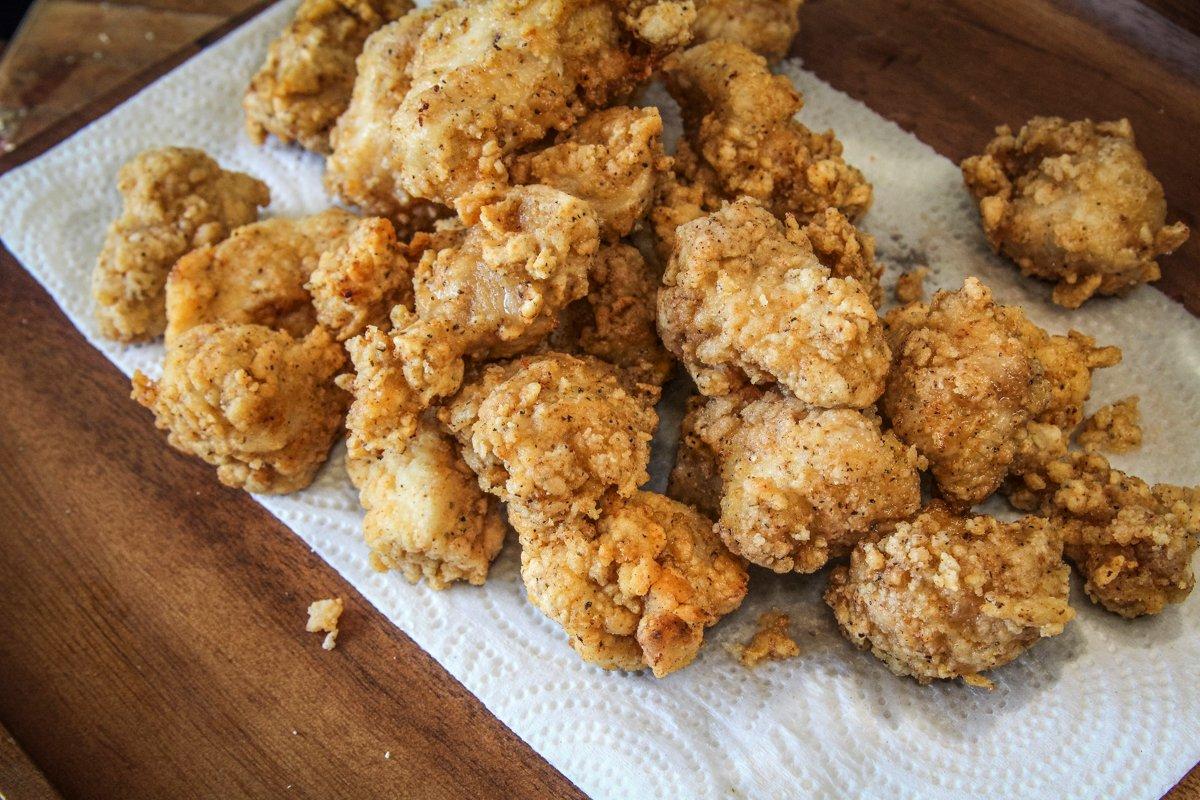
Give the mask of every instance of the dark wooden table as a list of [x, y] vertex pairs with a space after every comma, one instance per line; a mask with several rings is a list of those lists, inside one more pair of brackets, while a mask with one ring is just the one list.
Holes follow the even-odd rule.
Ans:
[[[579, 797], [578, 792], [279, 523], [245, 496], [218, 485], [210, 469], [167, 448], [146, 413], [129, 401], [127, 380], [84, 341], [14, 258], [0, 252], [0, 545], [4, 566], [0, 573], [0, 721], [20, 746], [0, 739], [0, 792], [15, 798], [52, 796], [42, 776], [65, 797], [307, 796], [312, 797]], [[797, 52], [814, 71], [956, 160], [980, 147], [998, 122], [1017, 123], [1034, 114], [1130, 118], [1154, 170], [1163, 179], [1174, 214], [1195, 228], [1200, 207], [1200, 165], [1189, 137], [1200, 125], [1200, 10], [1187, 0], [1008, 0], [1004, 2], [916, 0], [808, 0]], [[110, 2], [43, 0], [55, 12], [24, 32], [38, 47], [22, 48], [19, 86], [6, 96], [27, 107], [1, 171], [31, 158], [243, 20], [253, 0]], [[1200, 314], [1200, 235], [1165, 263], [1161, 290]], [[342, 635], [331, 653], [302, 629], [308, 601], [336, 594], [348, 601]], [[1200, 771], [1195, 770], [1169, 795], [1174, 800], [1200, 800]], [[109, 71], [66, 57], [92, 46], [94, 36]], [[119, 81], [110, 93], [93, 100], [106, 81]]]

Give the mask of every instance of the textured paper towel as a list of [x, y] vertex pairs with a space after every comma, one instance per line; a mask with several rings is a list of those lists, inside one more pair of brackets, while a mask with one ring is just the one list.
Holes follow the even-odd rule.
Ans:
[[[1064, 632], [993, 675], [998, 687], [990, 693], [956, 684], [923, 687], [894, 677], [869, 655], [856, 651], [837, 635], [820, 597], [823, 577], [779, 577], [756, 571], [746, 606], [714, 629], [695, 664], [664, 680], [604, 672], [579, 662], [558, 628], [525, 602], [515, 544], [510, 541], [484, 589], [461, 587], [438, 593], [368, 569], [355, 493], [345, 477], [340, 447], [313, 487], [295, 496], [259, 500], [484, 702], [488, 708], [586, 792], [597, 798], [814, 796], [819, 797], [1159, 797], [1200, 758], [1200, 596], [1155, 618], [1130, 623], [1092, 608], [1076, 584], [1071, 598], [1080, 615]], [[1200, 481], [1200, 323], [1155, 290], [1142, 289], [1120, 302], [1097, 302], [1072, 315], [1048, 305], [1048, 286], [1021, 282], [1014, 271], [987, 253], [956, 167], [901, 130], [794, 65], [785, 66], [809, 101], [801, 117], [814, 127], [832, 126], [846, 143], [846, 155], [876, 184], [876, 201], [866, 227], [877, 236], [889, 286], [900, 268], [921, 262], [934, 268], [930, 288], [955, 288], [966, 273], [982, 276], [1002, 301], [1022, 303], [1037, 322], [1060, 332], [1071, 325], [1125, 349], [1125, 363], [1099, 374], [1095, 403], [1140, 393], [1147, 434], [1142, 451], [1113, 460], [1151, 481]], [[273, 216], [321, 211], [329, 202], [320, 185], [320, 159], [275, 145], [257, 149], [243, 134], [239, 98], [244, 85], [294, 6], [290, 1], [265, 13], [50, 152], [0, 180], [1, 234], [6, 245], [47, 288], [86, 337], [128, 374], [136, 367], [157, 375], [161, 346], [122, 347], [97, 338], [87, 283], [106, 225], [120, 210], [113, 179], [120, 164], [143, 148], [171, 144], [202, 147], [225, 166], [250, 172], [270, 184]], [[790, 612], [802, 651], [799, 658], [746, 671], [723, 648], [748, 637], [760, 612], [772, 606]]]

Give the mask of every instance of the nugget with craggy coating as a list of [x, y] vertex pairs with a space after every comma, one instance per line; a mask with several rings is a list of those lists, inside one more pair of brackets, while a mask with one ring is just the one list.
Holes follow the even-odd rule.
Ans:
[[1072, 122], [1055, 117], [1034, 117], [1015, 136], [1007, 125], [998, 128], [984, 155], [964, 159], [961, 167], [966, 185], [979, 204], [983, 228], [993, 248], [1015, 261], [1022, 273], [1056, 282], [1052, 297], [1056, 304], [1075, 309], [1095, 295], [1123, 294], [1140, 284], [1157, 280], [1161, 274], [1156, 259], [1177, 249], [1188, 238], [1189, 230], [1183, 223], [1165, 224], [1166, 205], [1161, 184], [1148, 169], [1127, 120], [1095, 123], [1088, 119]]
[[166, 327], [165, 286], [171, 266], [189, 251], [221, 241], [236, 227], [255, 221], [259, 207], [270, 203], [268, 186], [246, 174], [224, 170], [202, 150], [170, 147], [144, 151], [121, 167], [116, 183], [123, 200], [122, 215], [111, 224], [92, 276], [92, 293], [96, 303], [95, 313], [103, 336], [125, 342], [146, 341], [161, 335]]
[[771, 74], [763, 58], [730, 41], [712, 41], [672, 55], [663, 64], [668, 89], [682, 108], [685, 138], [676, 154], [675, 181], [702, 187], [690, 200], [735, 199], [746, 195], [755, 198], [781, 219], [789, 212], [803, 222], [833, 206], [854, 222], [871, 206], [872, 187], [858, 170], [844, 162], [841, 145], [831, 132], [818, 135], [793, 118], [803, 105], [802, 97], [786, 77]]
[[668, 497], [691, 506], [710, 518], [716, 519], [720, 514], [720, 502], [723, 491], [720, 466], [717, 454], [700, 436], [696, 428], [698, 418], [708, 401], [700, 394], [688, 398], [681, 424], [680, 437], [674, 465], [670, 474], [666, 493]]
[[877, 415], [852, 409], [813, 409], [774, 388], [758, 397], [755, 390], [736, 396], [710, 399], [693, 420], [693, 432], [715, 455], [723, 487], [716, 531], [732, 552], [773, 571], [810, 573], [821, 569], [829, 559], [844, 555], [861, 539], [919, 511], [921, 501], [919, 460], [915, 449], [904, 445], [893, 433], [882, 431]]
[[867, 407], [881, 395], [891, 359], [881, 324], [866, 289], [854, 278], [834, 278], [821, 262], [805, 232], [790, 218], [785, 225], [754, 200], [743, 199], [679, 228], [679, 246], [668, 264], [658, 299], [658, 328], [666, 348], [686, 365], [702, 394], [726, 394], [748, 384], [781, 384], [802, 401], [821, 407]]
[[697, 45], [714, 40], [723, 40], [737, 43], [771, 61], [777, 61], [786, 55], [799, 30], [799, 11], [805, 0], [696, 0], [697, 19], [693, 27], [693, 44]]
[[688, 507], [657, 494], [639, 491], [624, 499], [611, 493], [602, 501], [597, 520], [575, 519], [548, 537], [539, 531], [530, 536], [518, 526], [522, 544], [522, 575], [531, 603], [565, 628], [571, 646], [586, 661], [608, 669], [639, 670], [648, 667], [660, 678], [691, 663], [702, 644], [704, 629], [739, 606], [746, 592], [749, 577], [741, 561], [727, 552], [713, 531], [710, 521]]
[[298, 491], [310, 484], [340, 432], [349, 397], [334, 385], [333, 379], [346, 361], [343, 351], [324, 329], [317, 327], [302, 339], [295, 339], [287, 332], [253, 324], [198, 324], [169, 341], [162, 379], [153, 382], [140, 372], [134, 372], [132, 398], [154, 412], [157, 427], [168, 432], [168, 442], [178, 450], [197, 456], [217, 468], [217, 476], [224, 484], [256, 493], [280, 494]]
[[648, 479], [649, 445], [658, 417], [644, 397], [629, 394], [617, 369], [594, 358], [552, 353], [489, 367], [446, 406], [440, 417], [462, 445], [465, 460], [478, 475], [481, 486], [509, 504], [510, 518], [528, 517], [530, 528], [540, 523], [552, 524], [578, 517], [596, 518], [601, 497], [609, 492], [625, 498]]
[[393, 142], [392, 159], [401, 186], [408, 194], [449, 205], [481, 183], [507, 182], [507, 159], [553, 131], [565, 131], [590, 111], [609, 106], [649, 76], [654, 59], [649, 53], [636, 52], [617, 5], [603, 0], [484, 0], [442, 8], [417, 40], [408, 70], [411, 83], [392, 119]]
[[401, 239], [409, 240], [415, 232], [430, 229], [436, 220], [449, 215], [449, 210], [439, 204], [411, 197], [397, 183], [397, 167], [393, 159], [393, 139], [391, 120], [410, 86], [409, 66], [418, 40], [430, 23], [446, 8], [455, 4], [453, 0], [447, 0], [407, 14], [370, 35], [356, 62], [357, 75], [348, 107], [330, 133], [331, 155], [326, 159], [324, 182], [331, 193], [371, 214], [389, 218], [397, 227]]
[[1097, 347], [1094, 338], [1073, 330], [1064, 335], [1051, 335], [1022, 316], [1018, 320], [1021, 330], [1020, 336], [1042, 366], [1044, 377], [1050, 389], [1048, 405], [1033, 418], [1038, 422], [1054, 424], [1069, 433], [1082, 421], [1084, 405], [1091, 392], [1092, 373], [1097, 369], [1109, 367], [1120, 363], [1122, 356], [1120, 349], [1112, 346]]
[[482, 492], [474, 475], [461, 458], [454, 441], [441, 430], [435, 418], [429, 413], [422, 417], [412, 441], [404, 451], [386, 450], [380, 455], [348, 456], [346, 464], [351, 480], [359, 490], [361, 503], [366, 512], [363, 523], [364, 538], [371, 549], [370, 562], [377, 571], [396, 569], [412, 583], [423, 578], [433, 589], [444, 589], [456, 580], [482, 586], [492, 561], [500, 551], [507, 531], [498, 502]]
[[422, 255], [415, 274], [416, 313], [399, 304], [392, 311], [393, 328], [388, 334], [374, 326], [346, 342], [355, 366], [355, 377], [345, 385], [355, 395], [348, 419], [350, 451], [358, 456], [362, 450], [379, 453], [388, 448], [402, 449], [415, 430], [417, 418], [434, 400], [451, 395], [460, 388], [467, 358], [503, 357], [531, 349], [551, 331], [564, 307], [587, 293], [587, 276], [600, 243], [595, 215], [587, 203], [546, 186], [518, 186], [481, 202], [474, 217], [463, 220], [469, 227], [444, 233], [441, 249], [429, 249]]
[[252, 140], [260, 144], [272, 133], [286, 143], [297, 143], [306, 149], [319, 153], [329, 153], [329, 131], [347, 107], [355, 80], [355, 62], [368, 36], [386, 23], [399, 18], [413, 8], [410, 0], [303, 0], [290, 24], [270, 45], [265, 63], [253, 77], [243, 99], [247, 129]]
[[510, 172], [514, 183], [538, 183], [551, 186], [589, 202], [597, 214], [604, 240], [613, 242], [629, 234], [649, 210], [659, 178], [670, 169], [671, 160], [662, 152], [662, 120], [657, 107], [635, 108], [621, 106], [596, 112], [583, 119], [578, 125], [558, 136], [555, 145], [516, 157]]
[[324, 252], [341, 244], [354, 228], [358, 218], [344, 211], [334, 209], [297, 219], [276, 218], [240, 227], [219, 244], [194, 250], [175, 264], [166, 283], [167, 342], [190, 328], [205, 323], [257, 324], [286, 331], [301, 338], [316, 325], [316, 313], [305, 285]]
[[1031, 424], [1021, 440], [1013, 475], [1006, 488], [1010, 501], [1020, 509], [1043, 514], [1064, 530], [1067, 556], [1084, 576], [1087, 596], [1110, 611], [1129, 618], [1160, 613], [1168, 604], [1183, 602], [1196, 584], [1191, 562], [1200, 541], [1200, 487], [1184, 487], [1165, 484], [1152, 485], [1113, 468], [1103, 456], [1068, 450], [1066, 435], [1055, 425]]
[[897, 523], [895, 530], [877, 541], [865, 540], [855, 547], [848, 566], [838, 566], [831, 572], [825, 597], [843, 633], [860, 648], [869, 649], [897, 675], [914, 677], [920, 683], [960, 677], [969, 685], [992, 686], [981, 673], [1012, 661], [1041, 638], [1060, 634], [1075, 614], [1068, 604], [1070, 570], [1062, 561], [1062, 534], [1052, 521], [1028, 516], [1007, 525], [987, 516], [958, 516], [936, 502], [910, 522]]
[[901, 440], [914, 446], [928, 461], [942, 498], [966, 508], [984, 500], [1000, 486], [1016, 453], [1016, 436], [1026, 423], [1044, 411], [1050, 402], [1050, 387], [1041, 364], [1021, 336], [1028, 324], [1019, 308], [996, 305], [988, 288], [975, 278], [968, 278], [958, 292], [938, 292], [929, 305], [915, 304], [888, 314], [887, 323], [894, 361], [880, 407]]
[[409, 260], [405, 247], [398, 242], [393, 224], [385, 219], [376, 217], [360, 220], [341, 243], [321, 254], [316, 268], [303, 286], [311, 296], [318, 323], [330, 331], [340, 342], [358, 335], [370, 325], [381, 327], [387, 323], [391, 309], [398, 304], [410, 309], [414, 307], [413, 265]]
[[1143, 434], [1140, 422], [1139, 397], [1135, 395], [1102, 407], [1086, 419], [1075, 436], [1076, 440], [1085, 452], [1104, 450], [1116, 453], [1127, 452], [1138, 448], [1142, 444]]
[[588, 277], [589, 287], [587, 295], [569, 305], [560, 316], [558, 326], [548, 337], [545, 343], [549, 350], [597, 357], [622, 369], [634, 383], [655, 397], [670, 373], [672, 360], [657, 335], [655, 298], [659, 280], [637, 249], [622, 242], [600, 248]]

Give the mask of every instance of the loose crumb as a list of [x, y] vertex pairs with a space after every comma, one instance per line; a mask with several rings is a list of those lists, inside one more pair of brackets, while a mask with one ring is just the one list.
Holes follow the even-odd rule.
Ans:
[[1140, 413], [1138, 408], [1139, 396], [1132, 396], [1112, 404], [1104, 406], [1084, 420], [1076, 438], [1079, 445], [1088, 453], [1094, 453], [1101, 450], [1117, 453], [1124, 453], [1137, 448], [1142, 444], [1143, 434], [1140, 424]]
[[777, 611], [771, 611], [761, 614], [758, 621], [758, 629], [748, 643], [731, 647], [731, 651], [745, 667], [752, 668], [765, 660], [784, 660], [798, 656], [800, 651], [798, 644], [789, 635], [790, 618], [784, 613]]
[[315, 601], [309, 606], [308, 611], [309, 616], [306, 627], [307, 632], [328, 632], [322, 644], [323, 649], [331, 650], [335, 647], [338, 630], [338, 621], [344, 609], [344, 604], [341, 598], [333, 598]]
[[902, 273], [899, 277], [895, 286], [894, 292], [897, 302], [905, 304], [919, 301], [925, 298], [924, 280], [930, 273], [930, 269], [924, 266], [920, 266], [912, 270]]

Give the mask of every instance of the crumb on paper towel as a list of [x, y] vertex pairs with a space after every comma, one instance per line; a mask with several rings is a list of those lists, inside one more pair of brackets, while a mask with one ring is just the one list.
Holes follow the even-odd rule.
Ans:
[[743, 645], [732, 645], [731, 651], [745, 667], [752, 668], [765, 660], [784, 660], [799, 656], [799, 645], [789, 636], [790, 617], [780, 611], [769, 611], [760, 615], [757, 629], [750, 641]]
[[920, 301], [925, 298], [924, 282], [931, 270], [925, 266], [919, 266], [910, 271], [903, 272], [897, 280], [894, 291], [897, 302], [904, 304]]
[[307, 632], [326, 632], [327, 634], [322, 644], [323, 649], [331, 650], [335, 647], [338, 630], [338, 621], [344, 609], [344, 603], [340, 597], [314, 601], [308, 608], [308, 619], [306, 627]]
[[1138, 405], [1139, 397], [1135, 395], [1102, 407], [1084, 421], [1076, 437], [1078, 443], [1086, 452], [1093, 453], [1101, 450], [1116, 453], [1128, 452], [1141, 446], [1143, 436]]

